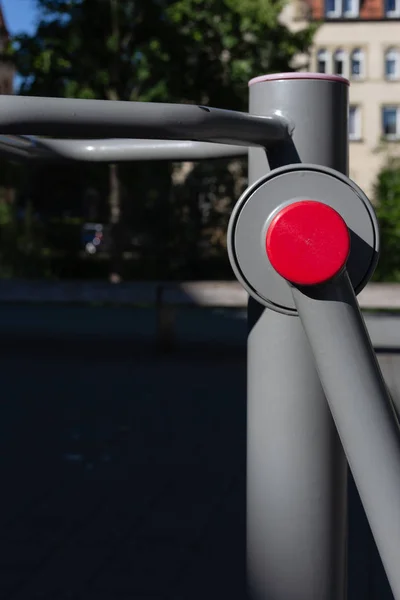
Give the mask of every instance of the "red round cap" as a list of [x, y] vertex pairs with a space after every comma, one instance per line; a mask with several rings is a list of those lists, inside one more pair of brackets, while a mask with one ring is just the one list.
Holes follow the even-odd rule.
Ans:
[[342, 217], [332, 208], [320, 202], [311, 200], [303, 200], [291, 204], [279, 211], [272, 221], [268, 229], [266, 237], [266, 249], [268, 257], [273, 267], [282, 277], [291, 282], [300, 285], [317, 285], [329, 281], [344, 268], [350, 252], [350, 235], [346, 224]]

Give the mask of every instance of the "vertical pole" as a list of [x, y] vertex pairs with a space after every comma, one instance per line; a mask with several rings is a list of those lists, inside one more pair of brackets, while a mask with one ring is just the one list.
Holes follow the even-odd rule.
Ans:
[[[250, 298], [248, 312], [248, 394], [247, 491], [247, 557], [250, 600], [345, 600], [347, 464], [315, 367], [312, 354], [299, 318], [268, 310]], [[265, 115], [278, 109], [295, 123], [293, 143], [280, 144], [266, 154], [262, 149], [251, 149], [249, 155], [249, 179], [251, 184], [271, 169], [291, 161], [324, 165], [348, 174], [348, 138], [347, 131], [348, 85], [345, 79], [303, 73], [261, 77], [250, 82], [250, 114]]]

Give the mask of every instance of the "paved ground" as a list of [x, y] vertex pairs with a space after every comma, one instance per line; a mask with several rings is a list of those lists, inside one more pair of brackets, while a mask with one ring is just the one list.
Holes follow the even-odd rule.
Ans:
[[[203, 314], [194, 325], [192, 316], [186, 315], [179, 324], [179, 335], [191, 340], [212, 338], [230, 341], [230, 345], [196, 352], [195, 347], [166, 356], [155, 355], [148, 343], [154, 323], [153, 315], [122, 310], [47, 309], [40, 307], [4, 307], [0, 312], [0, 379], [2, 388], [0, 407], [0, 600], [128, 600], [165, 600], [244, 599], [245, 356], [242, 341], [245, 329], [240, 314]], [[365, 520], [352, 489], [350, 565], [351, 587], [349, 600], [386, 600], [390, 598]], [[382, 364], [392, 387], [397, 385], [399, 358], [393, 354], [381, 355]], [[129, 337], [136, 332], [135, 344]]]

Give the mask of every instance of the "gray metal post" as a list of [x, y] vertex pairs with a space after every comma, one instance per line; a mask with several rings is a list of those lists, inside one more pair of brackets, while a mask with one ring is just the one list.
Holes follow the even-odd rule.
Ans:
[[348, 275], [345, 271], [338, 279], [318, 288], [302, 289], [293, 288], [293, 296], [315, 357], [316, 365], [362, 501], [395, 598], [400, 599], [400, 435], [398, 422]]
[[[345, 553], [347, 464], [314, 364], [314, 359], [299, 318], [265, 309], [254, 300], [249, 300], [248, 373], [247, 542], [249, 592], [253, 600], [343, 600], [345, 596]], [[348, 140], [347, 131], [348, 85], [345, 79], [307, 74], [291, 74], [258, 78], [250, 83], [250, 113], [261, 116], [278, 109], [295, 123], [293, 145], [287, 142], [277, 144], [268, 156], [271, 168], [287, 162], [301, 161], [331, 167], [346, 174], [348, 169]], [[249, 177], [250, 184], [270, 170], [265, 151], [251, 148], [249, 155]]]

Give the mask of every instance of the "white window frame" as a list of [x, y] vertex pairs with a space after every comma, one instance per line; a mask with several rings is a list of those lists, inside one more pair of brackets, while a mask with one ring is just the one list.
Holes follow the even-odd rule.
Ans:
[[[359, 48], [355, 48], [351, 53], [350, 58], [350, 66], [349, 70], [351, 79], [355, 80], [359, 80], [364, 79], [365, 75], [365, 54], [363, 49]], [[360, 73], [356, 74], [352, 72], [353, 65], [353, 61], [359, 62], [360, 68]]]
[[[348, 55], [346, 51], [341, 48], [339, 48], [334, 52], [333, 56], [332, 67], [333, 74], [338, 75], [342, 75], [340, 76], [346, 77], [348, 72]], [[335, 66], [336, 66], [336, 62], [338, 62], [341, 61], [343, 65], [342, 72], [343, 73], [336, 73]]]
[[[341, 16], [342, 14], [342, 9], [343, 3], [342, 5], [342, 0], [334, 0], [335, 7], [333, 11], [330, 11], [326, 10], [326, 16], [329, 18], [337, 18]], [[326, 3], [327, 0], [325, 0]]]
[[[384, 139], [389, 141], [400, 140], [400, 105], [386, 105], [381, 107], [381, 116], [382, 130], [382, 134]], [[383, 131], [383, 127], [384, 123], [383, 117], [385, 109], [396, 109], [396, 134], [387, 134]]]
[[[400, 50], [397, 48], [388, 48], [385, 53], [384, 59], [384, 63], [385, 79], [389, 81], [394, 81], [400, 79]], [[386, 68], [388, 60], [394, 60], [395, 64], [395, 73], [392, 75], [388, 74]]]
[[[391, 18], [395, 18], [400, 17], [400, 0], [395, 0], [395, 8], [393, 11], [387, 10], [386, 6], [385, 9], [385, 11], [386, 17]], [[385, 0], [385, 4], [386, 2], [386, 0]]]
[[349, 124], [350, 126], [350, 115], [353, 110], [354, 112], [354, 130], [355, 131], [351, 132], [349, 127], [349, 141], [357, 141], [361, 140], [362, 136], [362, 130], [361, 107], [358, 105], [350, 105], [349, 110]]
[[[334, 10], [330, 11], [326, 10], [325, 13], [327, 18], [338, 18], [342, 17], [347, 18], [355, 18], [359, 16], [359, 12], [360, 0], [349, 0], [352, 6], [350, 10], [344, 11], [344, 4], [345, 0], [333, 0], [335, 6]], [[396, 0], [394, 1], [399, 2], [400, 0]], [[327, 0], [324, 1], [327, 2]]]
[[316, 69], [319, 73], [319, 63], [321, 62], [325, 62], [325, 71], [322, 72], [325, 73], [330, 73], [331, 67], [331, 54], [327, 49], [323, 48], [322, 48], [317, 51], [316, 60]]
[[343, 16], [346, 17], [351, 17], [355, 18], [359, 16], [359, 0], [350, 0], [352, 4], [352, 8], [348, 11], [343, 11]]

